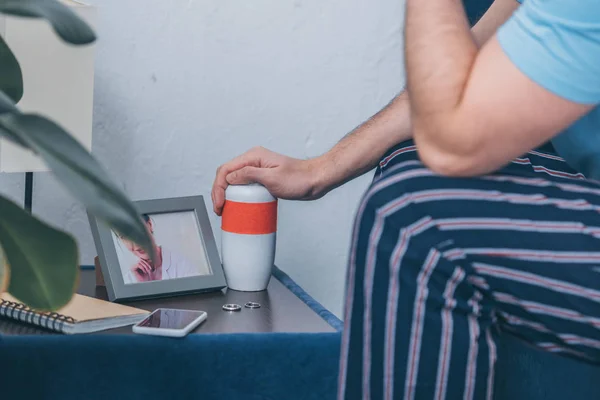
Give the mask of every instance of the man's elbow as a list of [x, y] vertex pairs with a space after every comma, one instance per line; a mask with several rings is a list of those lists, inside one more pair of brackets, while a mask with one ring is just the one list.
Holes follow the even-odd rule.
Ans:
[[458, 157], [451, 154], [438, 154], [432, 155], [426, 151], [425, 152], [419, 151], [419, 155], [421, 160], [426, 167], [436, 174], [448, 177], [472, 177], [480, 174], [481, 166], [477, 164], [472, 158]]
[[[425, 166], [433, 172], [440, 175], [450, 177], [473, 177], [488, 172], [480, 150], [481, 148], [458, 140], [454, 143], [443, 146], [428, 144], [427, 140], [420, 141], [417, 139], [419, 135], [415, 133], [415, 140], [420, 160]], [[454, 137], [458, 139], [459, 135]]]

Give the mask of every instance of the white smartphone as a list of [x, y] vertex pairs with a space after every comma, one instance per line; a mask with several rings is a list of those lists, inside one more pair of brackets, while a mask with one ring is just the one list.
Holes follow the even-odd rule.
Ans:
[[148, 317], [134, 325], [132, 329], [135, 333], [152, 335], [176, 337], [183, 337], [207, 319], [207, 313], [203, 311], [162, 308], [153, 311]]

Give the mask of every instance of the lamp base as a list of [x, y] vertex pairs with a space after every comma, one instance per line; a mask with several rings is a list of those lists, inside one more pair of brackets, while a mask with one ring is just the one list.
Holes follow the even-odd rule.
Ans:
[[26, 172], [25, 177], [25, 182], [24, 203], [24, 209], [30, 213], [32, 212], [32, 208], [33, 186], [33, 172]]

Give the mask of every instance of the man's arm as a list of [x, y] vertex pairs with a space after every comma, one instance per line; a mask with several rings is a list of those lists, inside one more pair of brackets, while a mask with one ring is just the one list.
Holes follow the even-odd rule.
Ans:
[[[375, 167], [380, 159], [389, 148], [401, 142], [409, 139], [413, 136], [409, 95], [405, 90], [382, 110], [366, 122], [345, 137], [327, 153], [317, 159], [322, 165], [322, 169], [324, 173], [319, 182], [319, 186], [316, 191], [320, 193], [328, 191], [349, 181], [361, 175]], [[513, 13], [520, 6], [516, 0], [496, 0], [472, 29], [469, 35], [475, 47], [482, 46]], [[440, 91], [434, 90], [431, 94], [436, 95]]]
[[[382, 110], [345, 137], [340, 142], [324, 155], [310, 160], [301, 160], [288, 157], [260, 148], [253, 149], [220, 166], [217, 171], [211, 195], [215, 213], [220, 216], [224, 202], [224, 194], [228, 185], [255, 182], [262, 183], [274, 196], [285, 199], [306, 200], [319, 198], [333, 189], [374, 168], [385, 152], [392, 146], [412, 137], [411, 115], [409, 98], [406, 92], [399, 95]], [[472, 35], [477, 45], [483, 45], [496, 30], [518, 7], [516, 0], [496, 0], [473, 28]]]
[[483, 174], [496, 170], [514, 158], [550, 139], [589, 111], [593, 105], [572, 102], [545, 89], [523, 74], [509, 59], [502, 49], [495, 35], [480, 48], [469, 29], [460, 0], [426, 2], [418, 0], [407, 0], [406, 29], [406, 45], [407, 77], [414, 137], [422, 161], [434, 171], [450, 176], [469, 176]]

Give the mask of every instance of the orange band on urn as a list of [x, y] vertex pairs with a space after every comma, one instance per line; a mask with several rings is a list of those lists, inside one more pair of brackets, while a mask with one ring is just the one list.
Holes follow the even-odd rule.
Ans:
[[243, 234], [268, 234], [276, 232], [277, 224], [277, 201], [262, 203], [245, 203], [226, 200], [224, 206], [222, 214], [222, 230], [232, 233]]

